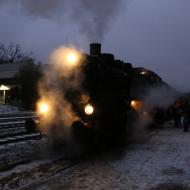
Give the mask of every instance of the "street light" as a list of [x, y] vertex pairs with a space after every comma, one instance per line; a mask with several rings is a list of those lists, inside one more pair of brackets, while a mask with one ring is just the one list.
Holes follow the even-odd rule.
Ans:
[[7, 86], [3, 85], [0, 86], [0, 91], [3, 91], [3, 104], [5, 104], [6, 100], [6, 91], [10, 90], [11, 89]]

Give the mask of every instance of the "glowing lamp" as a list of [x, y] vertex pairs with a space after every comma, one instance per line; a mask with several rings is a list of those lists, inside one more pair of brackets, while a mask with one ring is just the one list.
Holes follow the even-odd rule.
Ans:
[[3, 91], [3, 104], [7, 103], [6, 102], [6, 91], [10, 90], [11, 89], [7, 86], [3, 85], [0, 86], [0, 91]]
[[134, 107], [136, 106], [136, 101], [132, 100], [134, 101], [131, 101], [131, 106]]
[[145, 75], [146, 73], [147, 72], [143, 71], [139, 73], [142, 75]]
[[8, 86], [2, 85], [0, 86], [0, 90], [5, 91], [6, 90], [10, 90], [10, 88]]
[[92, 115], [94, 111], [94, 107], [90, 104], [86, 105], [84, 110], [87, 115]]
[[67, 57], [67, 59], [68, 63], [72, 64], [76, 64], [78, 60], [78, 56], [76, 54], [72, 53], [70, 53]]
[[133, 107], [136, 111], [140, 111], [141, 110], [143, 105], [142, 106], [142, 101], [138, 100], [132, 100], [131, 103], [131, 107]]
[[39, 114], [47, 114], [49, 110], [49, 105], [48, 104], [44, 102], [40, 102], [38, 105], [38, 110]]

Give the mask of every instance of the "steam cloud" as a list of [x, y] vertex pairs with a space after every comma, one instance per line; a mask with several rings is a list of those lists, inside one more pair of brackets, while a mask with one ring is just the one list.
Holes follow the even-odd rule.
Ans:
[[[48, 112], [41, 117], [40, 125], [41, 131], [46, 134], [51, 136], [52, 138], [61, 139], [66, 139], [70, 137], [70, 127], [74, 121], [78, 120], [78, 117], [73, 110], [71, 104], [66, 97], [66, 93], [72, 90], [80, 90], [81, 87], [82, 77], [83, 79], [81, 70], [83, 61], [83, 56], [76, 50], [72, 48], [61, 47], [54, 50], [50, 57], [50, 63], [45, 70], [44, 75], [39, 84], [39, 89], [40, 99], [38, 104], [45, 103], [49, 106]], [[66, 59], [70, 53], [77, 55], [77, 64], [71, 63]]]
[[37, 2], [33, 0], [8, 0], [10, 1], [1, 0], [0, 4], [7, 4], [16, 6], [30, 16], [43, 18], [48, 19], [55, 19], [61, 21], [63, 24], [69, 21], [73, 21], [79, 25], [80, 32], [86, 36], [90, 40], [102, 40], [106, 31], [108, 30], [111, 25], [111, 23], [118, 13], [122, 6], [123, 0], [106, 0], [102, 1], [98, 0], [71, 0], [73, 1], [67, 0], [38, 0]]
[[175, 101], [178, 96], [178, 93], [175, 91], [171, 89], [168, 89], [168, 87], [162, 86], [161, 87], [157, 87], [151, 88], [149, 89], [145, 99], [144, 98], [144, 103], [147, 109], [150, 110], [154, 107], [158, 107], [167, 108]]

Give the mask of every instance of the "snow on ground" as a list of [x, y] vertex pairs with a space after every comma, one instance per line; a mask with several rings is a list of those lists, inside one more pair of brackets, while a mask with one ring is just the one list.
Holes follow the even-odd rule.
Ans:
[[5, 144], [0, 146], [0, 189], [7, 190], [14, 190], [22, 186], [30, 183], [35, 180], [40, 180], [38, 179], [49, 177], [54, 174], [71, 164], [74, 160], [70, 161], [66, 158], [68, 154], [60, 152], [56, 152], [52, 150], [52, 146], [47, 139], [48, 138], [43, 137], [42, 139], [38, 140], [28, 140], [20, 142], [14, 143]]
[[24, 189], [37, 190], [57, 190], [68, 189], [97, 190], [103, 189], [138, 190], [190, 190], [190, 132], [186, 133], [182, 132], [182, 129], [178, 129], [167, 125], [164, 129], [156, 130], [151, 137], [143, 141], [136, 142], [128, 146], [123, 152], [107, 153], [98, 157], [84, 161], [73, 167], [55, 175], [54, 177], [48, 178], [50, 176], [57, 171], [64, 165], [66, 164], [65, 159], [52, 164], [47, 163], [42, 166], [38, 161], [14, 168], [9, 171], [7, 171], [0, 173], [0, 189], [5, 190], [12, 189], [16, 189], [21, 186], [31, 182], [41, 177], [47, 177], [45, 182], [38, 184], [38, 183], [34, 186], [24, 188]]
[[[66, 160], [64, 161], [62, 161], [62, 165], [61, 166], [59, 160], [55, 159], [43, 159], [41, 160], [32, 161], [31, 163], [19, 165], [12, 169], [8, 171], [1, 172], [0, 179], [0, 189], [5, 190], [14, 190], [18, 189], [23, 186], [29, 184], [34, 180], [36, 181], [37, 180], [44, 178], [48, 178], [50, 177], [59, 171], [63, 166], [63, 165], [66, 166], [70, 164], [70, 162]], [[59, 162], [59, 164], [56, 163]]]
[[42, 184], [29, 189], [42, 190], [77, 189], [94, 190], [107, 189], [150, 190], [160, 190], [162, 189], [175, 190], [179, 189], [184, 190], [190, 189], [190, 133], [183, 133], [181, 129], [176, 129], [172, 127], [160, 130], [147, 141], [130, 145], [122, 155], [105, 155], [95, 159], [84, 162], [60, 174], [59, 175], [43, 184]]
[[[21, 142], [7, 144], [3, 145], [0, 146], [0, 171], [5, 169], [11, 166], [13, 166], [17, 164], [22, 162], [29, 161], [35, 158], [35, 156], [38, 151], [38, 144], [39, 142], [35, 140], [29, 140]], [[1, 177], [1, 173], [0, 175]]]

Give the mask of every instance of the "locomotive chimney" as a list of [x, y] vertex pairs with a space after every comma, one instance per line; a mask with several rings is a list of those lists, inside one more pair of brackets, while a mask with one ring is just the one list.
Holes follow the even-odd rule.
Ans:
[[99, 56], [101, 53], [101, 44], [99, 43], [91, 43], [90, 46], [90, 55], [93, 56]]

